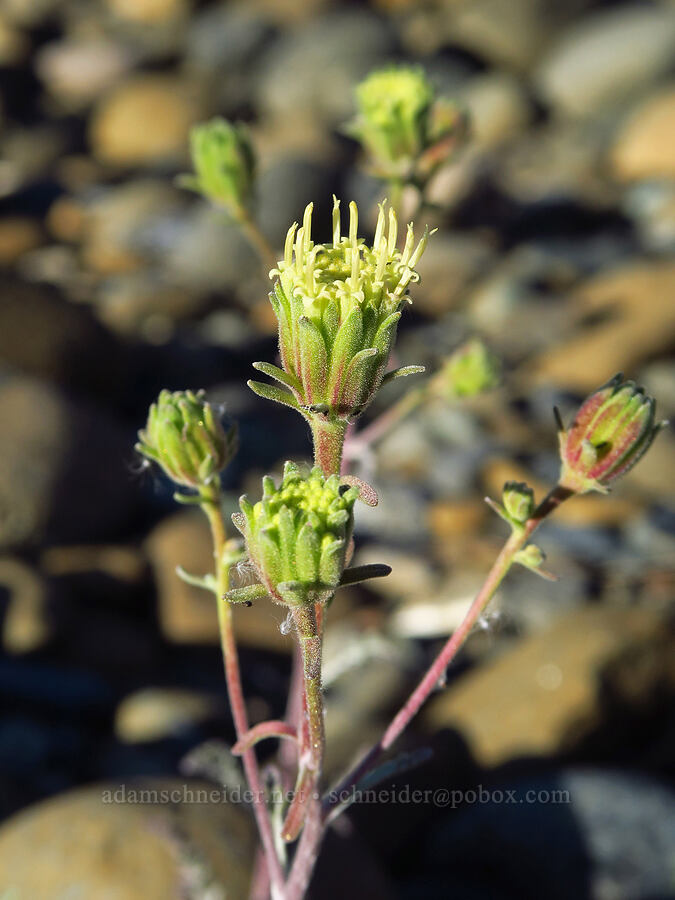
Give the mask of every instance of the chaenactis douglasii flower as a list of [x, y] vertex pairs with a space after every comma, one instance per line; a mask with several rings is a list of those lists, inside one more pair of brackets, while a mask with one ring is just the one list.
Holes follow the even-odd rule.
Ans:
[[[256, 393], [296, 408], [308, 418], [318, 414], [332, 420], [348, 421], [362, 412], [383, 382], [403, 305], [407, 301], [409, 285], [419, 280], [416, 266], [426, 246], [429, 231], [416, 245], [412, 225], [408, 225], [403, 250], [397, 249], [398, 228], [395, 213], [381, 206], [372, 247], [358, 236], [358, 211], [355, 202], [350, 204], [349, 233], [341, 234], [340, 203], [334, 198], [332, 243], [315, 245], [311, 238], [312, 203], [306, 207], [302, 226], [293, 223], [287, 234], [284, 257], [270, 275], [275, 285], [270, 297], [279, 325], [279, 346], [283, 370], [262, 361], [254, 364], [256, 368], [280, 382], [287, 390], [256, 382], [248, 382]], [[423, 370], [418, 366], [404, 368], [388, 374], [386, 379]]]

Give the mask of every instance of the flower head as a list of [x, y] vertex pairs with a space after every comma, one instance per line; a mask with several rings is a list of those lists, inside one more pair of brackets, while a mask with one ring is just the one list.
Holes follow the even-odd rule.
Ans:
[[214, 203], [225, 208], [236, 218], [240, 218], [250, 200], [255, 176], [255, 156], [247, 128], [242, 124], [233, 124], [221, 118], [216, 118], [193, 127], [190, 133], [190, 152], [195, 174], [182, 176], [179, 182], [184, 186], [196, 191]]
[[[292, 395], [272, 397], [300, 409], [317, 411], [345, 420], [360, 413], [370, 401], [383, 380], [401, 312], [410, 284], [420, 280], [415, 268], [427, 243], [428, 231], [416, 245], [412, 225], [408, 226], [403, 250], [397, 249], [397, 221], [394, 212], [381, 206], [372, 247], [358, 236], [358, 211], [355, 203], [350, 203], [350, 220], [348, 234], [341, 234], [340, 202], [334, 198], [332, 243], [315, 245], [311, 237], [312, 203], [307, 206], [301, 228], [295, 223], [288, 231], [283, 258], [270, 274], [276, 284], [270, 298], [279, 323], [279, 342], [283, 371], [263, 363], [255, 363], [256, 367], [275, 378], [290, 389]], [[271, 396], [265, 385], [251, 383], [252, 388], [264, 396]]]
[[428, 134], [428, 116], [434, 97], [433, 89], [422, 69], [418, 67], [399, 66], [381, 69], [373, 72], [356, 88], [357, 118], [352, 127], [353, 132], [358, 136], [374, 158], [391, 163], [409, 162], [417, 157], [426, 146]]
[[414, 174], [427, 176], [448, 156], [463, 128], [462, 116], [455, 105], [445, 100], [436, 100], [434, 90], [422, 68], [414, 66], [388, 66], [371, 72], [356, 88], [356, 117], [347, 127], [347, 132], [359, 140], [369, 154], [375, 173], [385, 178], [408, 178]]
[[257, 570], [261, 582], [275, 601], [293, 605], [331, 596], [339, 585], [346, 563], [353, 526], [353, 505], [359, 494], [359, 488], [340, 484], [339, 475], [325, 476], [320, 468], [315, 466], [306, 478], [294, 463], [286, 462], [281, 483], [278, 487], [271, 477], [263, 478], [263, 498], [252, 505], [245, 496], [240, 499], [241, 513], [233, 515], [233, 521], [245, 538], [249, 555]]
[[631, 469], [645, 453], [664, 423], [654, 423], [655, 401], [632, 381], [624, 381], [622, 375], [618, 374], [586, 399], [578, 411], [570, 428], [560, 430], [560, 447], [562, 464], [560, 485], [576, 493], [583, 493], [593, 490], [607, 492], [607, 485]]
[[172, 393], [163, 389], [156, 403], [151, 405], [146, 426], [138, 435], [137, 451], [147, 458], [158, 463], [169, 477], [177, 484], [197, 489], [206, 486], [225, 468], [236, 452], [237, 439], [235, 425], [225, 429], [213, 406], [205, 400], [203, 390], [196, 393], [189, 391]]

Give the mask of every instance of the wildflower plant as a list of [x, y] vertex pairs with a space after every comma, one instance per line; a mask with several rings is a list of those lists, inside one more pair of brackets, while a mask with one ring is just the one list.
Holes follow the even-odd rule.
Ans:
[[[334, 200], [332, 241], [320, 245], [312, 241], [312, 203], [307, 206], [302, 223], [290, 226], [282, 257], [269, 266], [273, 289], [269, 299], [278, 320], [280, 366], [258, 361], [254, 367], [278, 383], [248, 382], [256, 394], [296, 410], [310, 425], [314, 454], [312, 469], [287, 461], [280, 482], [265, 475], [259, 498], [242, 497], [232, 522], [242, 539], [227, 534], [219, 476], [236, 451], [236, 432], [202, 393], [163, 391], [150, 410], [146, 427], [139, 432], [138, 452], [161, 468], [181, 490], [176, 499], [199, 504], [208, 519], [213, 539], [214, 571], [202, 576], [179, 571], [181, 577], [215, 594], [228, 694], [237, 738], [232, 752], [242, 757], [261, 840], [262, 862], [255, 896], [269, 895], [275, 900], [301, 900], [305, 895], [327, 826], [346, 808], [356, 786], [367, 778], [369, 786], [405, 767], [406, 761], [380, 762], [437, 686], [514, 563], [547, 577], [543, 552], [531, 539], [542, 521], [573, 496], [592, 490], [602, 491], [641, 459], [660, 427], [654, 419], [654, 401], [620, 375], [592, 394], [581, 406], [569, 428], [560, 427], [561, 474], [558, 483], [539, 501], [526, 483], [506, 482], [500, 501], [488, 501], [510, 530], [503, 546], [464, 617], [378, 741], [332, 790], [324, 791], [323, 766], [325, 747], [322, 653], [324, 626], [339, 587], [388, 574], [387, 565], [351, 566], [357, 501], [377, 503], [373, 489], [346, 471], [355, 454], [343, 453], [350, 441], [373, 442], [427, 397], [455, 402], [495, 386], [499, 377], [496, 360], [478, 340], [462, 346], [427, 382], [408, 393], [359, 434], [348, 438], [347, 430], [366, 409], [381, 386], [393, 378], [422, 371], [421, 365], [389, 370], [399, 319], [419, 280], [417, 267], [431, 233], [426, 230], [418, 241], [411, 223], [400, 236], [396, 211], [381, 204], [372, 242], [359, 235], [358, 207], [350, 202], [348, 228], [343, 232], [339, 202]], [[359, 90], [359, 116], [353, 128], [387, 176], [407, 177], [433, 145], [433, 94], [420, 71], [387, 70], [371, 77]], [[236, 605], [273, 602], [286, 606], [297, 644], [286, 719], [249, 723], [231, 619]], [[193, 134], [194, 187], [214, 201], [236, 211], [248, 204], [253, 173], [239, 132], [213, 123]], [[290, 800], [278, 808], [267, 795], [254, 747], [263, 739], [284, 739], [292, 748], [274, 769], [283, 784], [295, 784]], [[252, 585], [232, 586], [230, 568], [246, 557], [257, 579]], [[261, 244], [261, 256], [273, 253]]]

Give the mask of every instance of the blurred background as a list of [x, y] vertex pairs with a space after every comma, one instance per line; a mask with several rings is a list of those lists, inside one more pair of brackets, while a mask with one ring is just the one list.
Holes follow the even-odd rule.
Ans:
[[[505, 538], [505, 528], [482, 501], [510, 478], [529, 481], [541, 496], [556, 479], [558, 466], [553, 404], [568, 418], [584, 395], [621, 370], [657, 396], [661, 417], [675, 416], [675, 3], [596, 0], [373, 0], [369, 3], [322, 0], [1, 0], [0, 28], [0, 817], [0, 896], [14, 900], [245, 897], [254, 837], [244, 807], [224, 804], [102, 805], [100, 785], [184, 785], [180, 761], [191, 752], [192, 773], [235, 779], [224, 752], [194, 750], [210, 739], [232, 740], [212, 597], [176, 579], [175, 565], [200, 574], [212, 565], [208, 532], [197, 511], [175, 507], [167, 481], [136, 459], [132, 444], [159, 389], [206, 388], [240, 424], [241, 452], [225, 475], [228, 506], [287, 458], [308, 458], [310, 444], [301, 418], [253, 395], [245, 386], [253, 360], [275, 360], [275, 329], [265, 271], [242, 235], [205, 201], [173, 185], [186, 168], [190, 125], [216, 114], [249, 123], [260, 162], [255, 218], [275, 248], [310, 199], [319, 239], [329, 236], [331, 194], [358, 201], [366, 232], [385, 188], [368, 174], [342, 125], [353, 115], [353, 86], [386, 61], [421, 63], [437, 90], [467, 110], [472, 129], [466, 146], [435, 178], [419, 222], [440, 226], [425, 255], [397, 345], [397, 364], [424, 363], [432, 373], [467, 339], [479, 337], [502, 362], [501, 385], [477, 398], [428, 397], [355, 466], [379, 490], [380, 506], [358, 511], [358, 560], [391, 563], [393, 575], [368, 589], [345, 589], [331, 607], [326, 646], [328, 772], [334, 778], [380, 730], [458, 621]], [[433, 748], [433, 759], [397, 779], [396, 787], [492, 790], [490, 802], [362, 804], [328, 840], [313, 896], [387, 898], [661, 900], [675, 896], [675, 678], [672, 636], [675, 503], [672, 426], [610, 496], [577, 498], [542, 528], [539, 540], [559, 581], [549, 585], [524, 569], [513, 572], [466, 649], [400, 746]], [[235, 612], [251, 719], [282, 715], [292, 647], [281, 608], [258, 604]], [[567, 802], [499, 803], [495, 791], [566, 791]], [[399, 381], [380, 394], [368, 420], [400, 397]]]

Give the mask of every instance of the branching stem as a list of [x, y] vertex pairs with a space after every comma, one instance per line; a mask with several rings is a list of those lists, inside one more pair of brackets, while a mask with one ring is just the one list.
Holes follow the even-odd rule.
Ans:
[[513, 531], [495, 561], [482, 586], [459, 627], [455, 630], [418, 685], [401, 709], [393, 719], [380, 740], [368, 751], [357, 765], [342, 780], [324, 801], [324, 816], [330, 820], [339, 812], [339, 808], [362, 778], [367, 774], [385, 751], [389, 749], [415, 716], [423, 704], [444, 678], [447, 668], [457, 654], [513, 564], [518, 551], [523, 548], [544, 519], [572, 494], [557, 485], [545, 498], [522, 528]]

